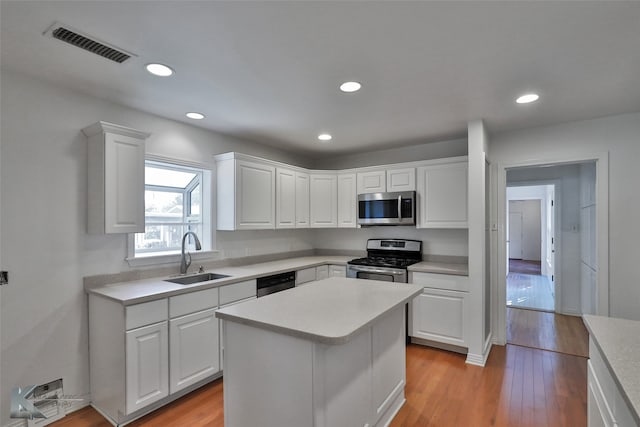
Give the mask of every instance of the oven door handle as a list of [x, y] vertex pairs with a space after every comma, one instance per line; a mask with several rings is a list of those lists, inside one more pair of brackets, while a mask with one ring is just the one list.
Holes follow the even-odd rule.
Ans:
[[397, 214], [398, 219], [402, 219], [402, 212], [401, 208], [402, 200], [402, 196], [398, 196]]
[[392, 275], [396, 275], [403, 274], [405, 270], [393, 269], [382, 269], [373, 267], [359, 266], [351, 266], [350, 264], [349, 268], [353, 271], [360, 272], [374, 273]]

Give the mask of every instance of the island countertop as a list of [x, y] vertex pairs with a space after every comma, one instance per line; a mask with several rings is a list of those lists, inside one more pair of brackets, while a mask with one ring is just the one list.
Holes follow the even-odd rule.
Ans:
[[592, 339], [603, 356], [603, 358], [629, 407], [633, 412], [637, 423], [640, 425], [640, 322], [631, 320], [590, 315], [584, 315], [583, 319]]
[[377, 320], [395, 308], [409, 301], [424, 290], [422, 285], [384, 282], [373, 280], [339, 278], [335, 277], [322, 280], [303, 286], [268, 295], [261, 298], [218, 310], [216, 316], [222, 319], [326, 344], [341, 344], [346, 342]]

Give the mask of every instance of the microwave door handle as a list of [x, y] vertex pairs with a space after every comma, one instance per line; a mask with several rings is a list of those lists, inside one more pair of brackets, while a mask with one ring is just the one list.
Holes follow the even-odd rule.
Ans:
[[401, 208], [402, 196], [398, 196], [397, 214], [397, 218], [402, 220], [401, 211], [402, 213]]

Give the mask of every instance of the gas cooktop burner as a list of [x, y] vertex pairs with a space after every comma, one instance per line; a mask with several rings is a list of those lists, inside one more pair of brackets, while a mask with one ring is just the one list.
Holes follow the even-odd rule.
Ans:
[[349, 261], [349, 264], [371, 266], [382, 267], [405, 268], [420, 261], [418, 260], [412, 259], [389, 257], [365, 257]]

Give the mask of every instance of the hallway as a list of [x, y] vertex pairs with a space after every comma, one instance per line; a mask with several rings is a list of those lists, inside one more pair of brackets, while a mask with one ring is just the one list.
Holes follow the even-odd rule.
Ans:
[[555, 311], [555, 295], [554, 286], [547, 276], [540, 275], [540, 262], [509, 259], [509, 272], [507, 278], [507, 306], [521, 308], [525, 308], [546, 311]]

